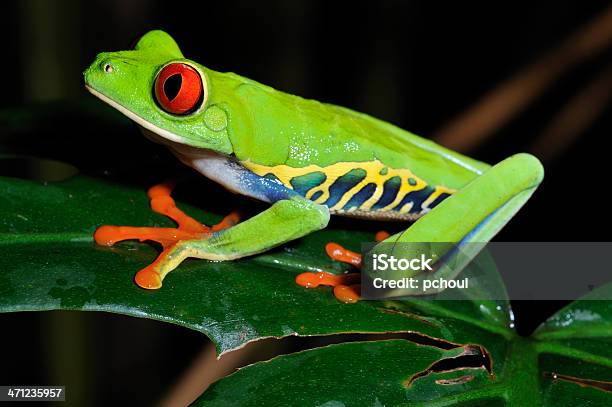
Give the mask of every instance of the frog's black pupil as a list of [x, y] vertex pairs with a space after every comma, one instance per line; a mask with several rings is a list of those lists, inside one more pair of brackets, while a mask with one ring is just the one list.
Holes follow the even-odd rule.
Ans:
[[178, 94], [181, 88], [182, 82], [182, 78], [181, 74], [177, 73], [167, 78], [163, 85], [165, 94], [169, 101], [172, 101]]

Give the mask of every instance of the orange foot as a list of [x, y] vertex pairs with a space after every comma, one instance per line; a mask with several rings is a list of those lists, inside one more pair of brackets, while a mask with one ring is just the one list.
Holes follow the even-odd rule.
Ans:
[[177, 208], [171, 194], [173, 186], [170, 182], [151, 187], [148, 191], [151, 207], [153, 211], [164, 215], [172, 219], [178, 224], [178, 228], [146, 227], [115, 226], [105, 225], [98, 228], [94, 234], [94, 239], [97, 244], [111, 246], [120, 241], [135, 239], [142, 241], [154, 241], [162, 244], [163, 250], [154, 262], [136, 274], [135, 281], [141, 288], [154, 289], [161, 287], [161, 278], [158, 271], [159, 265], [165, 262], [170, 251], [175, 244], [182, 240], [208, 239], [214, 232], [228, 228], [238, 223], [239, 217], [236, 212], [232, 212], [216, 225], [209, 227], [200, 223]]
[[[333, 292], [335, 297], [340, 301], [347, 303], [355, 303], [360, 300], [361, 285], [357, 283], [360, 281], [360, 273], [350, 273], [341, 275], [337, 275], [327, 272], [319, 272], [315, 273], [309, 272], [299, 274], [296, 278], [296, 283], [306, 288], [313, 288], [322, 285], [334, 287]], [[333, 242], [329, 242], [325, 248], [326, 252], [331, 259], [343, 262], [361, 269], [362, 259], [361, 254], [349, 250]], [[390, 235], [385, 231], [381, 231], [375, 234], [375, 241], [381, 241], [386, 239]]]

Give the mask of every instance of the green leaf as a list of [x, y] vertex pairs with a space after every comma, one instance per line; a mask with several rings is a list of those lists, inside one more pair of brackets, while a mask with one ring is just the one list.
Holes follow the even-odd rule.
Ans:
[[[544, 381], [546, 399], [552, 406], [566, 400], [590, 400], [594, 406], [596, 400], [604, 405], [611, 402], [612, 383], [612, 300], [612, 284], [608, 283], [567, 306], [552, 316], [535, 331], [534, 337], [537, 341], [540, 354], [539, 362]], [[558, 380], [552, 379], [555, 374]], [[602, 387], [608, 390], [603, 392]]]
[[[6, 192], [0, 199], [0, 266], [4, 272], [0, 275], [0, 311], [67, 309], [108, 311], [172, 322], [205, 333], [217, 344], [219, 352], [225, 352], [262, 337], [279, 337], [291, 335], [322, 335], [351, 332], [413, 332], [453, 341], [458, 336], [449, 330], [447, 319], [462, 315], [441, 303], [414, 301], [409, 308], [405, 302], [380, 302], [363, 301], [351, 306], [338, 302], [328, 288], [305, 289], [295, 284], [295, 276], [302, 271], [325, 270], [340, 272], [346, 267], [325, 258], [324, 249], [325, 242], [337, 241], [357, 249], [361, 241], [371, 239], [370, 234], [332, 228], [307, 237], [276, 251], [250, 259], [222, 263], [199, 260], [188, 260], [166, 278], [162, 289], [154, 291], [141, 290], [133, 282], [133, 274], [156, 258], [156, 249], [146, 244], [128, 241], [111, 248], [96, 246], [91, 239], [94, 229], [101, 224], [171, 226], [171, 221], [150, 211], [145, 191], [113, 185], [81, 175], [55, 184], [0, 177], [0, 188]], [[187, 213], [212, 224], [222, 218], [181, 203]], [[489, 304], [481, 308], [484, 321], [492, 314], [503, 314], [504, 310]], [[509, 335], [501, 320], [491, 323], [491, 329]], [[480, 324], [477, 315], [453, 324]], [[418, 316], [424, 308], [429, 316]]]
[[[244, 368], [214, 384], [193, 404], [197, 406], [211, 406], [227, 404], [255, 405], [266, 399], [266, 405], [290, 405], [293, 399], [304, 405], [357, 406], [408, 405], [436, 406], [457, 405], [516, 406], [565, 405], [609, 406], [612, 401], [612, 359], [609, 354], [612, 345], [611, 312], [609, 305], [610, 284], [567, 306], [539, 328], [534, 338], [486, 339], [477, 332], [462, 332], [468, 337], [484, 339], [490, 350], [506, 346], [498, 361], [493, 356], [490, 371], [486, 362], [481, 365], [466, 361], [457, 364], [460, 355], [470, 348], [478, 357], [478, 350], [468, 345], [445, 350], [434, 346], [418, 345], [405, 341], [360, 342], [336, 345], [278, 357], [270, 361], [257, 363]], [[467, 327], [458, 327], [450, 325], [449, 329], [459, 332]], [[574, 323], [584, 330], [572, 329]], [[597, 314], [601, 318], [586, 318]], [[567, 318], [568, 313], [575, 318]]]
[[267, 406], [309, 405], [324, 406], [391, 406], [404, 402], [408, 399], [424, 401], [435, 395], [439, 397], [460, 393], [477, 383], [481, 385], [491, 381], [486, 370], [477, 368], [462, 372], [461, 377], [470, 376], [466, 380], [469, 385], [437, 385], [434, 380], [448, 380], [449, 376], [458, 376], [454, 373], [429, 377], [428, 369], [440, 359], [454, 358], [464, 353], [464, 349], [444, 350], [432, 347], [423, 347], [404, 340], [386, 340], [384, 341], [337, 344], [318, 349], [301, 352], [277, 358], [241, 369], [229, 377], [214, 384], [195, 405], [215, 406], [238, 405], [256, 405], [264, 399]]
[[[171, 221], [150, 211], [145, 188], [175, 173], [176, 168], [164, 166], [173, 157], [145, 141], [113, 113], [104, 120], [93, 110], [79, 110], [74, 107], [0, 113], [0, 128], [5, 132], [0, 152], [36, 154], [71, 164], [90, 175], [78, 175], [61, 182], [34, 181], [0, 176], [0, 312], [63, 309], [105, 311], [170, 322], [202, 332], [214, 341], [220, 354], [257, 339], [295, 335], [330, 335], [342, 333], [404, 333], [404, 339], [344, 343], [279, 357], [246, 367], [213, 385], [196, 404], [240, 403], [247, 405], [412, 405], [575, 405], [584, 398], [591, 405], [610, 405], [609, 381], [612, 376], [610, 285], [567, 307], [541, 326], [532, 338], [519, 338], [511, 328], [511, 313], [507, 298], [499, 301], [430, 301], [419, 299], [400, 301], [363, 301], [349, 306], [334, 299], [329, 288], [304, 289], [293, 282], [299, 272], [323, 270], [340, 273], [348, 269], [324, 256], [324, 244], [332, 240], [354, 250], [373, 238], [373, 230], [358, 230], [349, 222], [334, 221], [329, 228], [259, 256], [237, 261], [219, 263], [189, 259], [167, 277], [161, 290], [145, 291], [133, 284], [133, 274], [156, 258], [156, 248], [145, 243], [123, 242], [111, 248], [96, 246], [91, 239], [94, 229], [103, 224], [143, 226], [173, 226]], [[238, 208], [253, 213], [265, 208], [224, 192], [210, 183], [190, 178], [175, 190], [180, 208], [208, 225], [219, 220], [230, 209]], [[22, 158], [3, 156], [0, 168], [18, 174]], [[49, 126], [59, 126], [65, 130], [61, 139], [48, 139], [43, 129]], [[496, 275], [479, 290], [503, 289], [503, 281]], [[38, 167], [63, 166], [55, 162], [28, 159]], [[70, 174], [72, 168], [66, 165], [59, 173]]]

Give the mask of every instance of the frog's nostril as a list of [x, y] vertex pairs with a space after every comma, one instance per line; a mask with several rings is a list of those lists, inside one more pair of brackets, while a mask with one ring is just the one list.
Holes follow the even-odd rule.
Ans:
[[109, 63], [105, 63], [103, 67], [104, 71], [107, 73], [112, 73], [114, 70], [113, 66]]

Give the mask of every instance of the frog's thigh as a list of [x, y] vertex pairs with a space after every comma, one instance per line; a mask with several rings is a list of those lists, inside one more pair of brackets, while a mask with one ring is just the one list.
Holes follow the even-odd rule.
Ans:
[[[402, 242], [419, 243], [438, 242], [450, 244], [424, 245], [393, 245], [393, 253], [396, 257], [411, 258], [423, 253], [430, 257], [436, 257], [444, 259], [438, 266], [435, 278], [442, 277], [449, 279], [455, 278], [478, 252], [483, 249], [484, 245], [463, 245], [468, 242], [488, 242], [514, 215], [531, 196], [543, 178], [543, 170], [539, 161], [533, 156], [526, 154], [518, 154], [503, 161], [493, 167], [437, 206], [429, 213], [420, 219], [404, 232], [390, 237], [383, 242]], [[423, 295], [424, 291], [407, 289], [406, 295]], [[376, 246], [374, 250], [387, 251], [390, 246]], [[454, 251], [455, 242], [462, 245], [462, 251]], [[427, 294], [434, 294], [437, 290], [429, 290]], [[423, 274], [423, 278], [431, 278]]]
[[263, 252], [271, 248], [300, 237], [325, 227], [329, 220], [329, 211], [327, 207], [315, 203], [298, 196], [287, 199], [279, 200], [265, 211], [235, 226], [215, 233], [209, 239], [181, 241], [166, 249], [144, 274], [149, 275], [153, 271], [159, 279], [159, 284], [167, 274], [175, 268], [185, 259], [189, 257], [221, 261], [235, 259]]
[[494, 166], [453, 195], [442, 202], [431, 211], [416, 222], [405, 232], [390, 237], [384, 242], [458, 242], [462, 241], [487, 242], [506, 224], [531, 196], [543, 178], [543, 168], [538, 159], [528, 154], [518, 154], [508, 158]]

